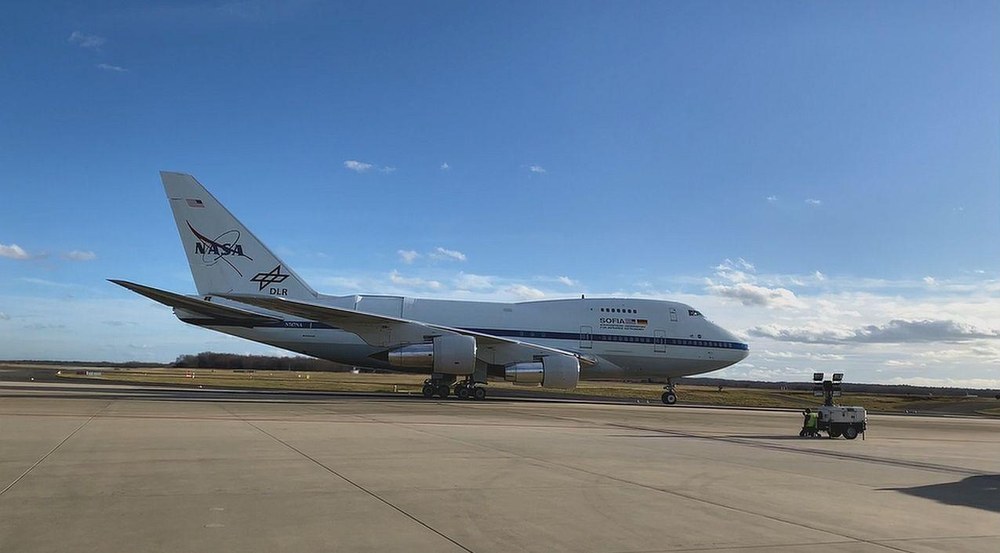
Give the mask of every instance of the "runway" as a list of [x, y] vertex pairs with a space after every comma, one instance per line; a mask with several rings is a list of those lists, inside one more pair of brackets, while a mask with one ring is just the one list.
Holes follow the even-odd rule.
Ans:
[[3, 383], [0, 394], [0, 551], [310, 551], [592, 551], [619, 553], [669, 551], [1000, 551], [1000, 420], [873, 415], [866, 440], [798, 439], [799, 414], [789, 412], [542, 401], [446, 401], [372, 396], [253, 394], [130, 387]]

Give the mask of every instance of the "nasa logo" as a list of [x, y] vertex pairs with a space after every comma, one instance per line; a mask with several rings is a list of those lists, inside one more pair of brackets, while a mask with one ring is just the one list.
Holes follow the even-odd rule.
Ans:
[[189, 228], [197, 239], [194, 245], [194, 251], [196, 255], [201, 255], [203, 263], [207, 266], [212, 266], [220, 261], [224, 261], [242, 277], [242, 272], [226, 257], [242, 257], [252, 261], [254, 260], [245, 254], [239, 242], [241, 236], [239, 231], [234, 229], [224, 232], [214, 239], [209, 238], [195, 229], [187, 220], [186, 222]]

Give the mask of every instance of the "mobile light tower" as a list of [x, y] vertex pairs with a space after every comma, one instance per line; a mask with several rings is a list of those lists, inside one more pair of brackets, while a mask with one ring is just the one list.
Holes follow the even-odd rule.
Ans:
[[835, 406], [832, 398], [842, 396], [842, 391], [841, 386], [843, 378], [843, 373], [833, 373], [832, 380], [824, 380], [825, 374], [821, 372], [813, 373], [814, 388], [813, 392], [815, 396], [824, 397], [824, 406], [829, 407]]
[[818, 410], [817, 429], [827, 432], [832, 439], [843, 436], [847, 439], [852, 440], [867, 430], [867, 413], [863, 407], [855, 406], [849, 407], [834, 405], [834, 397], [842, 396], [842, 387], [843, 373], [833, 373], [831, 379], [825, 379], [825, 373], [818, 372], [813, 374], [814, 396], [823, 397], [825, 402]]

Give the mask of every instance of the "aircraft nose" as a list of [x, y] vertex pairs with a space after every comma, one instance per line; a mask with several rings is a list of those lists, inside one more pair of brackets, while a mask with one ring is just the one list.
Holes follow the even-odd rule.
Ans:
[[749, 345], [727, 330], [717, 325], [714, 325], [717, 333], [720, 335], [722, 340], [735, 344], [739, 344], [736, 356], [738, 357], [737, 362], [742, 360], [749, 356]]

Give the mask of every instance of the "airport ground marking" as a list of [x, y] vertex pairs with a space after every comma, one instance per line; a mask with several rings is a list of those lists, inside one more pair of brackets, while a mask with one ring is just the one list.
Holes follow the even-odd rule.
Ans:
[[[575, 466], [508, 450], [491, 445], [478, 444], [450, 436], [442, 436], [418, 429], [415, 430], [468, 445], [474, 445], [550, 466], [567, 469], [658, 492], [700, 503], [751, 516], [757, 517], [830, 535], [853, 542], [864, 543], [889, 550], [909, 553], [909, 551], [873, 540], [786, 519], [779, 516], [762, 513], [685, 493]], [[599, 423], [568, 417], [528, 412], [514, 409], [510, 411], [524, 415], [570, 421], [593, 428], [603, 426], [626, 426], [613, 423]], [[397, 423], [403, 427], [410, 427], [408, 423]], [[682, 436], [681, 437], [699, 438], [700, 436]], [[454, 404], [461, 408], [466, 404]]]
[[378, 501], [403, 515], [407, 518], [451, 543], [462, 550], [470, 553], [474, 553], [472, 550], [428, 524], [374, 492], [355, 482], [334, 469], [250, 421], [224, 407], [222, 408], [239, 420], [247, 424], [273, 440], [296, 453], [333, 475]]
[[94, 412], [87, 420], [82, 423], [61, 441], [46, 453], [20, 475], [4, 488], [0, 492], [0, 497], [11, 489], [22, 479], [38, 466], [70, 439], [97, 417], [102, 412], [108, 408], [114, 401], [109, 401], [106, 405]]

